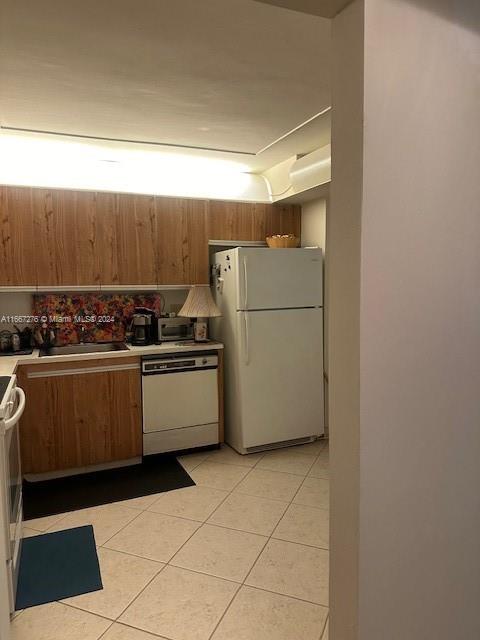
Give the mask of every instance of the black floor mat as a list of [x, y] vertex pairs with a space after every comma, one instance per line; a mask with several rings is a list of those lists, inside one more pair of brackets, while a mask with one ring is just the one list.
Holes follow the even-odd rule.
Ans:
[[192, 479], [173, 455], [161, 454], [144, 457], [143, 462], [136, 465], [37, 482], [23, 481], [23, 511], [25, 520], [47, 516], [144, 496], [195, 485]]
[[16, 610], [18, 610], [99, 590], [103, 588], [95, 542], [93, 527], [89, 525], [72, 529], [30, 537], [23, 540], [22, 545], [16, 600]]

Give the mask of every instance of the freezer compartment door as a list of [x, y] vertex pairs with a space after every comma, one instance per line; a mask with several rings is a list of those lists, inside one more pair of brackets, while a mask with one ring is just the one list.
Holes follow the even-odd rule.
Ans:
[[235, 250], [237, 258], [235, 268], [238, 280], [238, 286], [237, 309], [244, 310], [281, 309], [323, 306], [322, 286], [322, 270], [323, 262], [321, 249], [290, 249], [240, 248]]
[[238, 342], [239, 379], [241, 415], [241, 430], [244, 449], [303, 437], [323, 435], [324, 431], [323, 368], [323, 309], [293, 309], [277, 311], [237, 312], [238, 331], [241, 338]]

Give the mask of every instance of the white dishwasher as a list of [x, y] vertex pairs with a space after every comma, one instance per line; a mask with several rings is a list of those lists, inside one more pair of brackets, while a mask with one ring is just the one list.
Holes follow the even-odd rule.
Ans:
[[218, 425], [218, 354], [214, 351], [193, 352], [168, 354], [164, 356], [143, 356], [142, 361], [143, 444], [144, 455], [175, 451], [216, 444], [219, 442]]

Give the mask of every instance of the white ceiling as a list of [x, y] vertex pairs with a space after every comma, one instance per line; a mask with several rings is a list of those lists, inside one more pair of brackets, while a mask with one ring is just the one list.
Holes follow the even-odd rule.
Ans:
[[253, 170], [259, 170], [295, 153], [305, 153], [330, 141], [329, 114], [317, 118], [264, 153], [255, 154], [330, 106], [330, 20], [249, 0], [41, 0], [3, 0], [0, 37], [2, 45], [0, 68], [0, 126], [126, 140], [153, 142], [176, 146], [198, 147], [229, 151]]

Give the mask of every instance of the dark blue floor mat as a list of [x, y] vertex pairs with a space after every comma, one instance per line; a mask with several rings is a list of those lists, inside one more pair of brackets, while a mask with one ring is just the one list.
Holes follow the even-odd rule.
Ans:
[[103, 588], [92, 525], [80, 527], [31, 537], [24, 539], [22, 545], [16, 601], [16, 610], [22, 609], [102, 589]]

